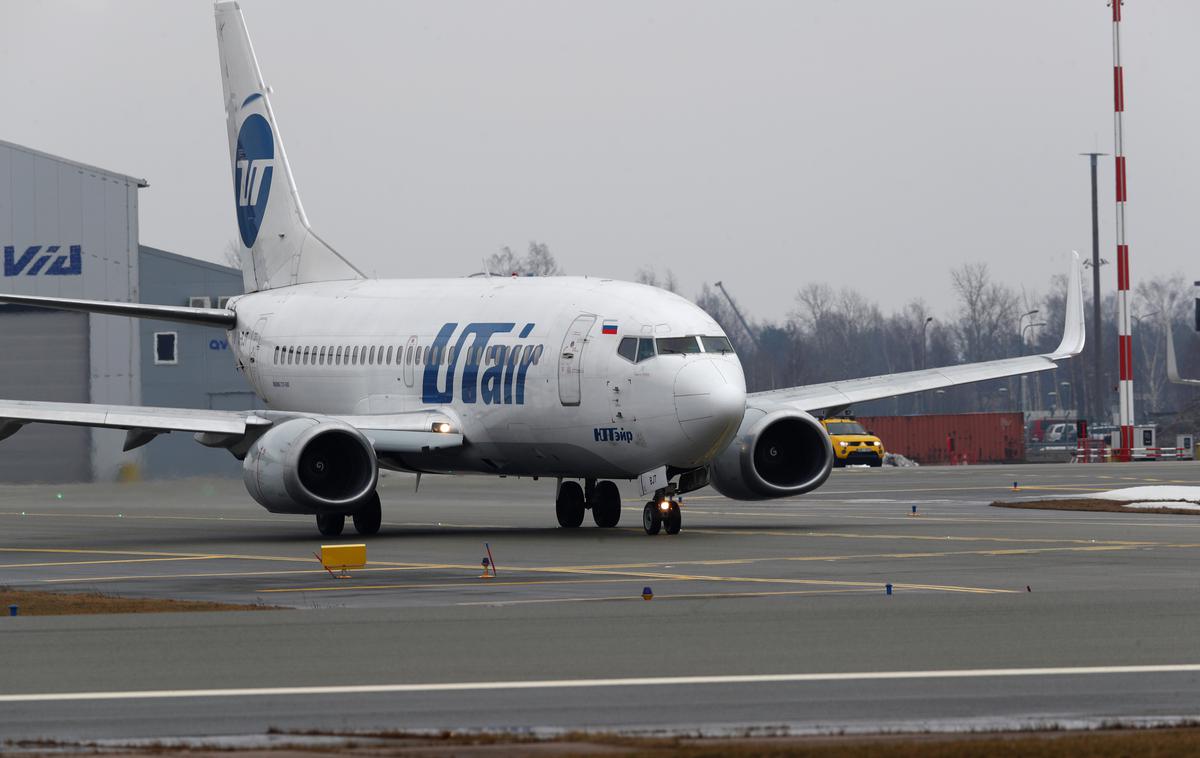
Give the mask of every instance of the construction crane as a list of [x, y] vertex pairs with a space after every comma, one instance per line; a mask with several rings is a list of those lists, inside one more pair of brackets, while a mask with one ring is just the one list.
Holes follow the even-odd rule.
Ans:
[[737, 307], [732, 298], [724, 287], [722, 281], [716, 281], [715, 286], [720, 289], [743, 327], [745, 331], [752, 341], [757, 349], [762, 349], [756, 334], [752, 329]]

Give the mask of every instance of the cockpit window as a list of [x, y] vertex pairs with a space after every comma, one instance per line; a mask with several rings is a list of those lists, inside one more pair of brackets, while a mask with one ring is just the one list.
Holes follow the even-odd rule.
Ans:
[[727, 337], [723, 336], [704, 336], [700, 337], [705, 353], [732, 353], [733, 349]]
[[638, 343], [637, 362], [641, 362], [649, 359], [655, 357], [656, 353], [653, 339], [647, 338], [639, 338]]
[[632, 337], [625, 337], [620, 342], [618, 346], [618, 354], [622, 357], [631, 362], [636, 362], [637, 346], [637, 339]]
[[697, 353], [701, 352], [699, 342], [695, 336], [689, 336], [685, 337], [657, 338], [658, 353], [662, 355], [673, 354], [684, 354]]

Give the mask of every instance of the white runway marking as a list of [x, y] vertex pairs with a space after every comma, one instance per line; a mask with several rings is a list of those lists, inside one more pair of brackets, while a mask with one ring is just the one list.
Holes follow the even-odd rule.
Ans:
[[114, 691], [16, 694], [0, 695], [0, 703], [239, 697], [371, 694], [380, 693], [421, 693], [506, 690], [699, 685], [791, 683], [858, 681], [985, 678], [992, 677], [1031, 677], [1200, 672], [1200, 664], [1168, 664], [1164, 665], [972, 669], [913, 671], [696, 676], [478, 682], [316, 686], [174, 690]]

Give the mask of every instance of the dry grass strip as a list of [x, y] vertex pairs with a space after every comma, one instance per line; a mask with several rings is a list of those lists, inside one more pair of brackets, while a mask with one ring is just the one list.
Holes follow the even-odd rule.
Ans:
[[1083, 511], [1134, 513], [1147, 513], [1200, 516], [1200, 511], [1173, 508], [1166, 504], [1160, 508], [1134, 508], [1128, 507], [1129, 502], [1148, 502], [1146, 501], [1118, 501], [1099, 499], [1077, 498], [1050, 499], [1029, 501], [997, 501], [990, 504], [995, 507], [1048, 510]]
[[82, 615], [95, 614], [183, 612], [200, 611], [265, 610], [273, 607], [262, 605], [246, 605], [199, 601], [127, 598], [98, 592], [68, 593], [22, 590], [0, 586], [0, 614], [9, 615], [9, 605], [18, 605], [20, 616]]

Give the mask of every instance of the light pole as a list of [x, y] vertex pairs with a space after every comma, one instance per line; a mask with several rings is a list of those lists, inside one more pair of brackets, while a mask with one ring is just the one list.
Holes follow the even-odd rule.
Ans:
[[[1024, 355], [1026, 343], [1025, 331], [1037, 327], [1046, 325], [1046, 322], [1034, 322], [1031, 317], [1030, 323], [1025, 325], [1022, 329], [1021, 336], [1021, 355]], [[1021, 386], [1021, 395], [1022, 411], [1025, 411], [1027, 392], [1027, 376], [1022, 374], [1020, 378]], [[1040, 409], [1040, 396], [1039, 398], [1039, 411]], [[1040, 389], [1040, 378], [1038, 384]], [[1036, 309], [1033, 313], [1037, 313]]]
[[934, 317], [930, 316], [924, 320], [922, 327], [922, 357], [921, 368], [923, 369], [927, 368], [927, 329], [929, 325], [934, 319]]
[[1102, 263], [1099, 252], [1098, 223], [1097, 162], [1097, 158], [1106, 154], [1097, 152], [1081, 153], [1090, 158], [1092, 239], [1093, 251], [1091, 261], [1093, 284], [1093, 326], [1092, 343], [1094, 376], [1091, 391], [1095, 398], [1092, 404], [1094, 417], [1098, 419], [1103, 415], [1105, 397], [1102, 366], [1103, 355], [1100, 280], [1100, 267]]
[[1060, 384], [1061, 391], [1059, 396], [1061, 401], [1064, 413], [1064, 417], [1070, 409], [1070, 404], [1074, 399], [1072, 384], [1068, 381], [1062, 381]]
[[[935, 318], [931, 316], [927, 316], [922, 325], [922, 337], [921, 368], [922, 370], [927, 368], [927, 329], [929, 325]], [[924, 405], [923, 400], [919, 394], [918, 397], [920, 403], [921, 401], [922, 409]]]

